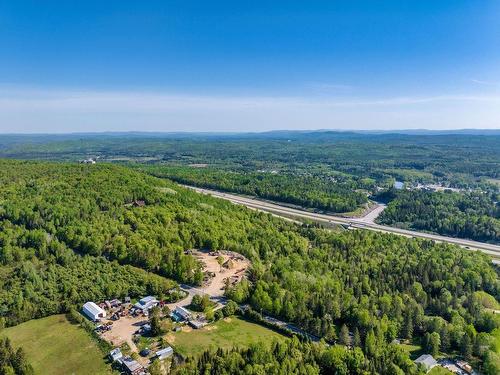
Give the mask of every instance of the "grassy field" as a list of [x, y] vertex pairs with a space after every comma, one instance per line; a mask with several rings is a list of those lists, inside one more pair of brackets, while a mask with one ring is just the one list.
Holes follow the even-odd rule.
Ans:
[[451, 375], [454, 374], [450, 371], [440, 366], [436, 366], [426, 375]]
[[25, 351], [30, 362], [34, 368], [36, 374], [71, 375], [112, 374], [110, 367], [105, 363], [102, 353], [94, 342], [83, 329], [69, 323], [64, 315], [55, 315], [46, 318], [29, 321], [14, 327], [8, 328], [0, 333], [9, 337], [15, 346], [22, 346]]
[[200, 354], [207, 349], [228, 348], [236, 346], [247, 346], [252, 343], [261, 342], [269, 342], [273, 339], [284, 339], [284, 336], [260, 325], [249, 322], [235, 317], [222, 320], [198, 330], [191, 330], [178, 332], [167, 335], [167, 339], [177, 352], [185, 356], [194, 356]]

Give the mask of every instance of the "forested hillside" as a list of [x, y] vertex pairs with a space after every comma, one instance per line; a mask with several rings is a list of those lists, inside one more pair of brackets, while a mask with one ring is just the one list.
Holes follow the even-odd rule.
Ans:
[[[1, 255], [0, 279], [3, 287], [0, 302], [4, 309], [0, 313], [9, 324], [64, 310], [72, 303], [88, 298], [100, 298], [110, 294], [154, 292], [164, 293], [176, 284], [123, 265], [129, 264], [182, 282], [199, 283], [202, 276], [200, 264], [183, 250], [194, 248], [225, 249], [240, 252], [252, 261], [249, 280], [228, 291], [226, 295], [238, 302], [251, 304], [255, 310], [291, 321], [331, 342], [343, 339], [341, 333], [347, 329], [353, 333], [353, 344], [361, 349], [366, 360], [361, 368], [373, 373], [411, 373], [416, 371], [407, 354], [391, 342], [397, 337], [424, 337], [431, 334], [438, 335], [440, 351], [456, 350], [467, 358], [489, 359], [492, 331], [500, 326], [500, 320], [485, 309], [475, 291], [483, 291], [500, 301], [500, 286], [498, 273], [487, 256], [452, 246], [364, 231], [333, 232], [312, 226], [301, 226], [184, 189], [170, 182], [124, 167], [102, 164], [88, 165], [56, 163], [1, 161], [0, 189]], [[350, 355], [338, 350], [327, 362], [330, 370], [348, 366]], [[93, 272], [100, 276], [94, 286], [82, 281]], [[312, 355], [310, 362], [311, 369], [326, 365]], [[243, 358], [255, 358], [241, 352]]]
[[[496, 132], [417, 132], [413, 134], [384, 133], [378, 134], [326, 131], [312, 132], [277, 132], [249, 134], [145, 134], [135, 133], [70, 135], [8, 135], [0, 139], [0, 156], [8, 157], [74, 161], [93, 158], [99, 163], [103, 161], [132, 165], [156, 176], [166, 177], [182, 183], [240, 193], [326, 211], [344, 213], [360, 210], [367, 201], [367, 193], [374, 200], [377, 194], [389, 191], [396, 181], [404, 183], [407, 188], [416, 189], [417, 185], [459, 188], [463, 198], [444, 199], [439, 195], [401, 194], [399, 199], [391, 205], [381, 220], [386, 224], [437, 232], [446, 235], [492, 242], [498, 241], [498, 209], [483, 209], [485, 197], [490, 197], [489, 206], [497, 205], [500, 188], [500, 135]], [[465, 192], [486, 193], [479, 203], [483, 207], [477, 208]]]
[[0, 141], [0, 156], [26, 159], [75, 160], [98, 156], [100, 160], [120, 162], [129, 161], [148, 163], [204, 164], [219, 169], [253, 172], [260, 170], [275, 170], [293, 173], [300, 172], [328, 174], [332, 172], [365, 178], [373, 178], [380, 184], [389, 183], [393, 178], [407, 182], [430, 182], [450, 184], [455, 187], [470, 187], [487, 184], [489, 179], [500, 179], [500, 136], [497, 131], [490, 134], [433, 133], [411, 134], [369, 134], [328, 131], [312, 132], [276, 132], [256, 134], [223, 135], [219, 134], [138, 134], [40, 135], [4, 135]]
[[[228, 352], [219, 349], [216, 353], [205, 352], [200, 358], [189, 362], [173, 372], [177, 375], [216, 374], [281, 374], [314, 375], [335, 373], [336, 374], [361, 374], [369, 370], [362, 351], [358, 348], [351, 350], [339, 346], [328, 348], [322, 345], [307, 343], [300, 343], [297, 339], [283, 342], [275, 342], [268, 345], [253, 345], [248, 349], [233, 349]], [[399, 353], [401, 361], [397, 364], [406, 370], [406, 374], [416, 373], [412, 362], [407, 359], [403, 353]], [[398, 350], [394, 348], [393, 357], [398, 356]]]
[[307, 242], [293, 231], [290, 225], [273, 219], [266, 215], [256, 213], [182, 189], [171, 183], [126, 168], [109, 165], [80, 165], [12, 162], [1, 162], [0, 193], [3, 201], [0, 213], [0, 217], [28, 229], [39, 229], [56, 238], [77, 252], [94, 256], [104, 255], [121, 263], [131, 264], [185, 282], [200, 283], [202, 276], [200, 267], [193, 257], [184, 254], [184, 250], [191, 248], [225, 248], [244, 252], [255, 256], [271, 248], [304, 248]]
[[457, 193], [449, 191], [441, 192], [417, 191], [400, 191], [393, 194], [392, 200], [379, 218], [379, 223], [418, 230], [430, 231], [445, 235], [470, 239], [487, 242], [500, 243], [500, 207], [498, 194], [476, 193]]
[[356, 191], [358, 188], [373, 189], [373, 181], [368, 179], [368, 181], [354, 180], [342, 174], [335, 176], [319, 178], [310, 175], [296, 176], [289, 174], [276, 174], [272, 172], [243, 173], [205, 168], [181, 167], [149, 166], [141, 166], [142, 169], [155, 176], [167, 178], [184, 184], [255, 196], [266, 199], [334, 212], [349, 212], [354, 211], [368, 202], [367, 195]]

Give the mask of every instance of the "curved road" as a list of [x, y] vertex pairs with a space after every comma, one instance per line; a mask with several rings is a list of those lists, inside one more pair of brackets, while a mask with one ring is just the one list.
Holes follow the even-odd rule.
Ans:
[[272, 213], [278, 216], [306, 219], [326, 223], [347, 225], [352, 228], [360, 229], [364, 229], [412, 237], [422, 238], [439, 242], [446, 242], [461, 246], [468, 249], [479, 250], [498, 259], [494, 259], [495, 264], [500, 262], [500, 246], [481, 242], [416, 231], [402, 229], [373, 223], [362, 218], [346, 218], [325, 214], [316, 213], [288, 207], [279, 204], [222, 192], [184, 185], [182, 185], [198, 192], [220, 198], [254, 209]]

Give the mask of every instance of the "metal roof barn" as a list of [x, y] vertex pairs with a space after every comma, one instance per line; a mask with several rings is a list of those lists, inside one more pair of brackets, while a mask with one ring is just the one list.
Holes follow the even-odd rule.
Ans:
[[106, 317], [106, 313], [103, 309], [98, 306], [93, 302], [86, 302], [83, 306], [83, 312], [87, 317], [93, 321], [97, 321], [101, 318], [102, 318]]
[[172, 355], [174, 351], [173, 352], [173, 348], [169, 346], [156, 352], [155, 354], [158, 359], [162, 360]]

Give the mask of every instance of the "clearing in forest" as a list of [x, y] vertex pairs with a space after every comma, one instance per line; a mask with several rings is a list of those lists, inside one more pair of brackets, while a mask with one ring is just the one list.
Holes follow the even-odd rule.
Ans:
[[194, 330], [188, 328], [179, 332], [169, 333], [166, 338], [176, 351], [184, 356], [193, 356], [198, 355], [209, 349], [215, 350], [218, 348], [229, 349], [233, 347], [246, 347], [253, 343], [263, 342], [268, 343], [275, 339], [282, 340], [286, 337], [263, 326], [245, 320], [238, 317], [233, 317], [224, 319], [198, 330]]
[[9, 337], [15, 347], [20, 346], [25, 350], [28, 360], [33, 367], [36, 374], [64, 375], [68, 374], [79, 375], [90, 375], [111, 374], [111, 368], [105, 363], [104, 355], [84, 329], [70, 323], [64, 315], [55, 315], [44, 318], [32, 320], [3, 330], [1, 334]]

